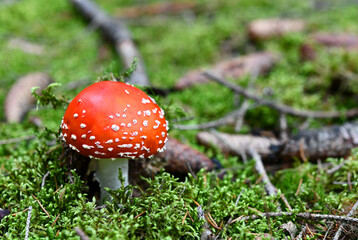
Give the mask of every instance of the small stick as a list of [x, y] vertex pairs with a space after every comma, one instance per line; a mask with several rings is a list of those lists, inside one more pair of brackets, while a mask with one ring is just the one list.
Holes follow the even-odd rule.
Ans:
[[7, 139], [1, 140], [0, 141], [0, 145], [2, 145], [14, 143], [20, 142], [22, 141], [34, 139], [37, 136], [35, 135], [27, 135], [29, 136], [24, 136], [20, 137]]
[[303, 180], [301, 177], [296, 193], [294, 194], [297, 196], [299, 194], [300, 190]]
[[218, 226], [214, 219], [212, 217], [209, 211], [207, 214], [210, 219], [214, 224], [216, 226]]
[[327, 237], [329, 233], [329, 232], [332, 227], [334, 223], [331, 223], [328, 228], [324, 236], [323, 240], [327, 239]]
[[[333, 240], [337, 240], [341, 238], [340, 237], [343, 227], [344, 229], [344, 223], [342, 226], [341, 224], [335, 235], [333, 239]], [[358, 207], [358, 201], [356, 201], [356, 202], [352, 208], [347, 215], [347, 217], [351, 217], [354, 213]]]
[[240, 217], [237, 219], [235, 219], [235, 221], [239, 220], [243, 220], [245, 221], [250, 220], [254, 220], [266, 217], [273, 217], [292, 216], [296, 216], [296, 217], [308, 220], [322, 220], [326, 219], [327, 220], [338, 221], [347, 223], [358, 224], [358, 218], [349, 217], [336, 215], [324, 214], [315, 214], [307, 212], [295, 213], [297, 214], [290, 212], [266, 212], [268, 213], [263, 213], [259, 215], [253, 215], [244, 217]]
[[287, 123], [286, 114], [281, 113], [279, 118], [280, 134], [280, 140], [283, 141], [283, 142], [288, 140], [287, 127]]
[[44, 187], [46, 178], [49, 176], [50, 172], [48, 171], [47, 171], [42, 180], [41, 188], [43, 188]]
[[85, 233], [83, 230], [78, 227], [75, 227], [75, 231], [78, 236], [79, 236], [81, 240], [89, 240], [89, 238]]
[[33, 198], [37, 201], [40, 206], [49, 218], [51, 218], [51, 216], [49, 214], [38, 199], [37, 199], [35, 195], [32, 194]]
[[51, 223], [51, 227], [53, 227], [57, 221], [60, 215], [60, 213], [59, 213], [52, 224]]
[[280, 197], [281, 199], [284, 203], [286, 207], [287, 207], [289, 211], [292, 211], [292, 209], [289, 203], [285, 197], [284, 194], [281, 194]]
[[219, 227], [212, 222], [211, 221], [208, 216], [209, 215], [205, 214], [204, 215], [206, 219], [212, 227], [213, 227], [218, 230], [222, 230], [223, 229]]
[[23, 239], [27, 240], [28, 239], [30, 224], [31, 218], [32, 206], [29, 206], [28, 210], [28, 214], [26, 223], [26, 227], [25, 238]]
[[250, 93], [246, 90], [239, 86], [229, 82], [224, 79], [214, 75], [208, 72], [204, 72], [203, 75], [208, 78], [225, 86], [229, 88], [235, 92], [245, 97], [253, 100], [259, 104], [267, 106], [280, 112], [281, 113], [289, 114], [295, 116], [309, 118], [320, 118], [324, 119], [345, 117], [347, 118], [358, 117], [358, 109], [356, 108], [351, 109], [344, 112], [334, 111], [329, 112], [319, 111], [302, 110], [293, 108], [287, 105], [258, 97], [257, 94]]
[[332, 168], [327, 170], [326, 173], [329, 175], [331, 175], [340, 170], [345, 164], [345, 162], [348, 160], [343, 160], [341, 163]]
[[264, 182], [266, 191], [268, 195], [275, 195], [277, 194], [277, 190], [273, 184], [271, 182], [267, 174], [263, 164], [262, 160], [260, 156], [253, 148], [249, 148], [249, 152], [255, 161], [255, 168], [258, 173], [262, 176], [262, 181]]
[[134, 219], [138, 218], [139, 217], [145, 213], [147, 211], [143, 211], [143, 212], [134, 217]]
[[188, 214], [188, 212], [187, 210], [183, 218], [182, 223], [183, 225]]
[[303, 225], [301, 230], [298, 236], [293, 239], [295, 239], [299, 240], [303, 239], [303, 235], [306, 231], [307, 228], [306, 225]]

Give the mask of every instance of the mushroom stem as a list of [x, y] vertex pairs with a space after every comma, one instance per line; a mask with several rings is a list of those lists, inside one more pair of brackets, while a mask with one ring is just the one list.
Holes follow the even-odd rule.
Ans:
[[118, 158], [114, 160], [110, 159], [100, 159], [98, 162], [98, 167], [96, 172], [96, 176], [98, 179], [100, 183], [101, 193], [101, 199], [102, 201], [105, 197], [109, 196], [109, 194], [104, 188], [106, 187], [112, 190], [116, 190], [122, 186], [122, 184], [118, 177], [119, 177], [119, 167], [122, 171], [122, 177], [124, 178], [125, 182], [124, 181], [124, 186], [128, 186], [128, 159], [124, 158]]

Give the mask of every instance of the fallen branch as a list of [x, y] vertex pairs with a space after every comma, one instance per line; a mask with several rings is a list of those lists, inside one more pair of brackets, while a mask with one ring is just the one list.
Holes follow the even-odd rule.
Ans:
[[[242, 152], [248, 155], [250, 154], [250, 148], [256, 151], [260, 156], [266, 160], [273, 159], [292, 159], [293, 157], [302, 158], [306, 158], [310, 160], [325, 159], [329, 157], [343, 157], [348, 156], [353, 148], [358, 146], [358, 123], [346, 123], [342, 125], [336, 125], [313, 130], [302, 130], [296, 135], [283, 142], [275, 138], [247, 135], [221, 133], [216, 131], [211, 131], [199, 132], [196, 137], [199, 143], [209, 147], [216, 146], [224, 153], [241, 156]], [[344, 163], [327, 171], [328, 174], [332, 174], [345, 164]]]
[[[126, 26], [123, 22], [117, 19], [114, 19], [107, 15], [97, 4], [90, 0], [71, 0], [72, 3], [80, 13], [90, 20], [92, 24], [98, 27], [106, 37], [114, 43], [116, 51], [120, 57], [123, 63], [125, 68], [129, 68], [135, 57], [141, 58], [139, 53], [134, 43], [133, 43], [131, 35]], [[139, 61], [135, 72], [133, 72], [131, 79], [129, 79], [128, 83], [146, 86], [150, 85], [145, 69], [143, 62]]]
[[267, 106], [278, 111], [282, 114], [287, 114], [300, 117], [311, 118], [340, 118], [344, 117], [347, 118], [358, 117], [358, 108], [351, 109], [344, 112], [334, 111], [327, 112], [323, 111], [316, 111], [304, 110], [296, 109], [286, 105], [269, 100], [264, 99], [260, 97], [255, 94], [249, 92], [241, 87], [213, 74], [208, 72], [204, 72], [203, 75], [208, 78], [225, 86], [237, 93], [256, 102], [261, 105]]

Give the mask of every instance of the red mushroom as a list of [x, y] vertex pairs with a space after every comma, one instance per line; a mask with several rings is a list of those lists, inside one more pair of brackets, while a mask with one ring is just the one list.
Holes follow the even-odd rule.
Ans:
[[61, 124], [62, 134], [62, 138], [65, 143], [74, 150], [85, 156], [98, 159], [98, 168], [96, 174], [101, 186], [101, 199], [109, 194], [103, 188], [118, 189], [121, 185], [118, 179], [118, 169], [121, 168], [123, 176], [126, 180], [125, 185], [128, 185], [128, 159], [143, 158], [151, 157], [158, 152], [163, 152], [167, 136], [168, 124], [164, 116], [164, 111], [156, 104], [154, 100], [141, 90], [131, 85], [126, 83], [107, 81], [102, 81], [89, 86], [79, 93], [71, 102], [66, 111]]

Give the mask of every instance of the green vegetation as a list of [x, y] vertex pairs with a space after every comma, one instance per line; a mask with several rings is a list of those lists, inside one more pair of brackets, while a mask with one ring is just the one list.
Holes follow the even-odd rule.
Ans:
[[[99, 208], [94, 199], [88, 198], [86, 185], [75, 170], [69, 172], [62, 157], [63, 149], [58, 138], [59, 125], [68, 101], [89, 84], [108, 77], [112, 71], [115, 75], [125, 72], [113, 48], [79, 16], [68, 1], [27, 0], [0, 2], [0, 119], [4, 119], [4, 103], [7, 92], [18, 77], [30, 72], [39, 71], [47, 72], [56, 82], [43, 95], [37, 97], [40, 104], [30, 112], [21, 124], [0, 122], [0, 140], [35, 135], [31, 140], [0, 145], [0, 209], [10, 209], [12, 213], [0, 221], [0, 239], [24, 239], [29, 206], [32, 206], [29, 239], [79, 239], [74, 227], [79, 227], [92, 239], [199, 239], [207, 221], [199, 218], [198, 202], [205, 214], [209, 213], [223, 231], [209, 226], [205, 226], [222, 239], [253, 239], [266, 233], [278, 240], [290, 235], [279, 226], [290, 221], [295, 223], [299, 231], [305, 221], [294, 216], [242, 221], [238, 220], [231, 224], [227, 224], [230, 219], [266, 212], [275, 212], [279, 204], [283, 212], [288, 210], [279, 195], [284, 194], [295, 213], [308, 211], [317, 213], [346, 215], [357, 199], [358, 152], [354, 150], [350, 159], [338, 172], [330, 175], [313, 163], [302, 163], [296, 160], [292, 168], [281, 170], [272, 176], [272, 182], [280, 190], [277, 196], [266, 196], [264, 185], [257, 180], [261, 177], [254, 172], [254, 163], [243, 164], [237, 157], [226, 156], [198, 145], [195, 140], [196, 131], [171, 130], [171, 135], [186, 142], [211, 157], [217, 157], [228, 172], [222, 179], [217, 173], [199, 172], [196, 177], [189, 175], [183, 182], [162, 171], [151, 179], [146, 179], [149, 188], [142, 192], [141, 197], [132, 197], [132, 186], [114, 191], [115, 202], [106, 202], [107, 208]], [[356, 106], [357, 94], [358, 54], [353, 52], [319, 51], [317, 60], [301, 63], [298, 50], [308, 34], [321, 31], [358, 33], [358, 6], [346, 1], [289, 1], [284, 0], [274, 1], [198, 0], [196, 10], [175, 15], [147, 16], [143, 19], [128, 20], [128, 26], [143, 58], [151, 83], [158, 87], [170, 87], [189, 70], [205, 67], [232, 56], [243, 55], [255, 51], [268, 50], [280, 55], [281, 59], [269, 74], [258, 78], [255, 83], [255, 89], [261, 96], [264, 89], [271, 89], [273, 94], [268, 97], [295, 107], [313, 110], [344, 110]], [[236, 109], [235, 97], [231, 91], [214, 83], [203, 85], [172, 93], [166, 97], [155, 96], [168, 114], [168, 119], [193, 118], [185, 123], [201, 123], [219, 118]], [[253, 19], [282, 16], [305, 19], [309, 25], [306, 31], [254, 44], [247, 41], [246, 24]], [[278, 127], [278, 113], [264, 106], [249, 110], [242, 133], [255, 129], [275, 131]], [[44, 53], [37, 55], [10, 46], [10, 40], [19, 38], [39, 45], [44, 49]], [[101, 1], [101, 5], [109, 14], [115, 14], [116, 8], [141, 4], [141, 1], [108, 1]], [[309, 220], [310, 224], [314, 225], [315, 236], [306, 239], [323, 238], [329, 224], [319, 220]], [[345, 122], [346, 118], [337, 120], [312, 120], [309, 127], [318, 127], [328, 124]], [[289, 129], [294, 133], [305, 120], [288, 117]], [[29, 119], [34, 116], [42, 120], [42, 124], [36, 127]], [[247, 86], [248, 78], [236, 80], [239, 85]], [[338, 165], [343, 159], [327, 159], [334, 166]], [[85, 82], [74, 89], [67, 84], [81, 81]], [[352, 185], [334, 183], [347, 181], [349, 175]], [[226, 126], [225, 131], [233, 131]], [[352, 239], [358, 238], [352, 233]]]

